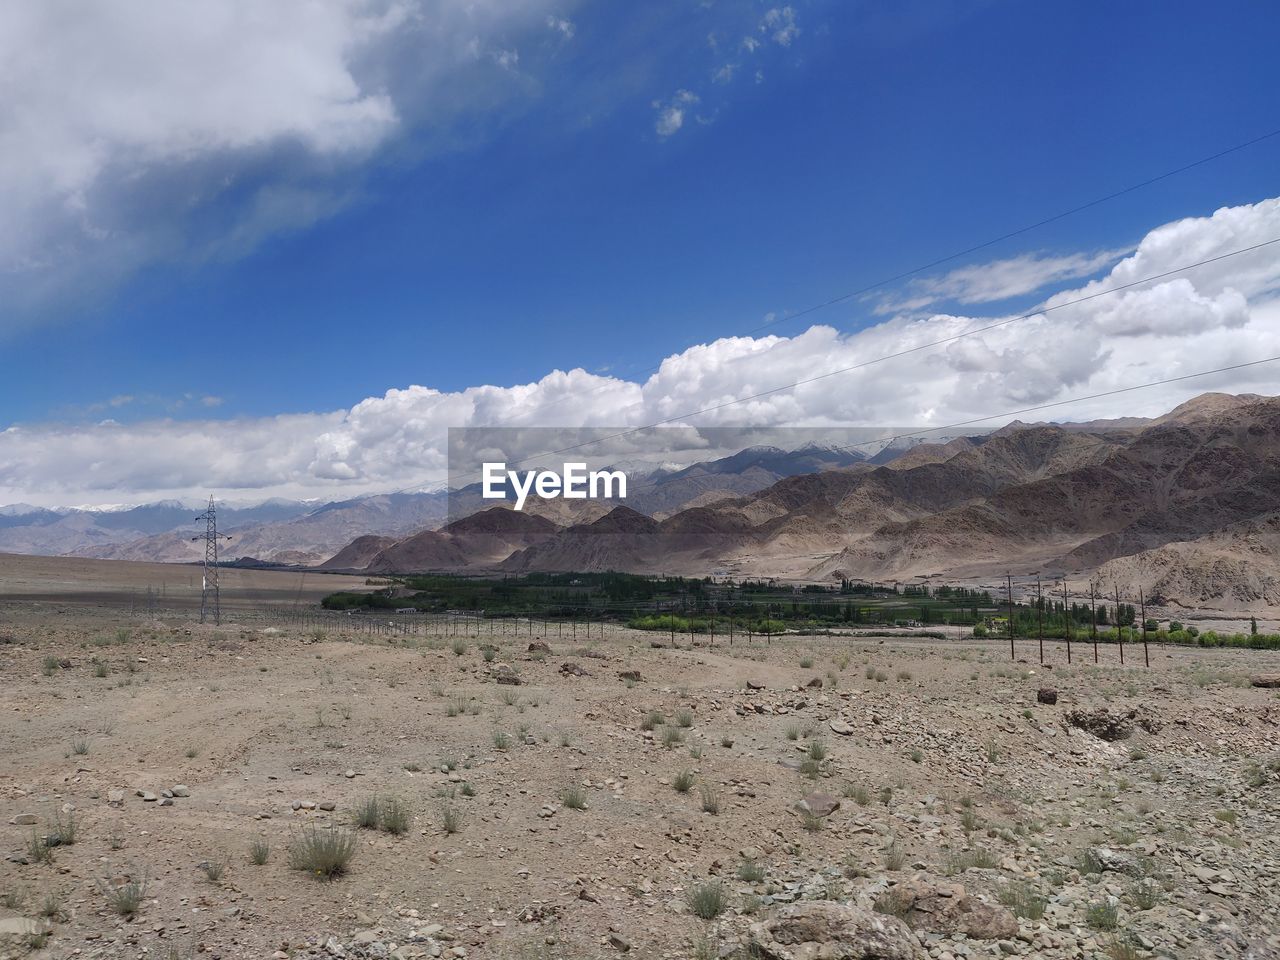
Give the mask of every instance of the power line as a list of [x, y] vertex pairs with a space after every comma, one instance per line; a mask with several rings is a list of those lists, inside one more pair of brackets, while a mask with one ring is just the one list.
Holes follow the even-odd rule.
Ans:
[[[1091, 200], [1024, 226], [888, 277], [877, 280], [853, 291], [767, 321], [744, 332], [741, 336], [751, 336], [774, 325], [809, 315], [988, 248], [1087, 210], [1280, 135], [1279, 128], [1165, 172]], [[640, 371], [640, 377], [661, 369], [661, 364]], [[602, 392], [609, 387], [605, 384], [576, 399]], [[565, 402], [572, 397], [567, 396], [552, 402], [548, 407]]]
[[[1073, 306], [1182, 273], [1186, 271], [1248, 253], [1280, 242], [1278, 237], [1233, 251], [1066, 301], [1032, 312], [997, 321], [954, 335], [941, 338], [888, 354], [713, 405], [565, 447], [532, 455], [516, 462], [516, 467], [544, 457], [571, 452], [589, 446], [633, 435], [637, 433], [768, 396], [894, 359], [953, 342], [1017, 322]], [[449, 481], [458, 475], [450, 474]]]

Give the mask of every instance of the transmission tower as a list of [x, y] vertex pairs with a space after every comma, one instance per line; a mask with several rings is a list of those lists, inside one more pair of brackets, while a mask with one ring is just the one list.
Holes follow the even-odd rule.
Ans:
[[230, 535], [218, 535], [216, 525], [216, 510], [214, 500], [211, 495], [205, 512], [195, 518], [196, 522], [205, 521], [207, 531], [192, 538], [193, 541], [202, 540], [206, 542], [203, 572], [200, 618], [201, 623], [206, 622], [206, 618], [211, 612], [214, 624], [220, 624], [220, 602], [218, 572], [218, 540], [223, 539], [231, 539]]

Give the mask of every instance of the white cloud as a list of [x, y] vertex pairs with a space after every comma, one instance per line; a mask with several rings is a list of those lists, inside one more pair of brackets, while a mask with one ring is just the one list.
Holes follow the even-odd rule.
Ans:
[[[135, 0], [103, 0], [88, 5], [63, 0], [0, 4], [0, 221], [0, 297], [6, 302], [5, 326], [76, 289], [88, 299], [141, 265], [160, 260], [241, 255], [267, 235], [306, 226], [347, 204], [353, 194], [335, 175], [358, 167], [426, 117], [438, 129], [475, 103], [492, 106], [496, 98], [469, 43], [489, 50], [489, 39], [543, 24], [549, 0], [503, 3], [498, 0], [298, 0], [140, 3]], [[492, 55], [498, 69], [516, 66], [515, 49], [506, 44]]]
[[770, 36], [774, 42], [784, 47], [789, 47], [801, 32], [796, 20], [796, 12], [790, 5], [779, 8], [772, 8], [767, 11], [761, 21], [760, 30]]
[[661, 137], [666, 138], [679, 131], [684, 124], [687, 111], [699, 102], [699, 96], [687, 90], [680, 89], [667, 101], [654, 101], [653, 106], [657, 113], [655, 121], [655, 131]]
[[[439, 481], [445, 476], [447, 428], [470, 426], [634, 426], [721, 404], [984, 326], [999, 318], [942, 314], [930, 317], [896, 316], [853, 334], [818, 325], [791, 336], [730, 337], [672, 353], [643, 384], [577, 370], [554, 372], [533, 383], [507, 387], [481, 386], [450, 393], [416, 385], [364, 400], [347, 410], [249, 419], [69, 425], [17, 425], [0, 432], [0, 502], [52, 504], [137, 501], [210, 492], [237, 498], [280, 496], [339, 497]], [[948, 344], [699, 415], [693, 422], [707, 426], [929, 425], [945, 423], [1267, 357], [1280, 355], [1280, 260], [1273, 246], [1146, 286], [1051, 311]], [[1048, 306], [1280, 236], [1280, 198], [1163, 226], [1150, 232], [1106, 277], [1050, 299]], [[1277, 363], [1048, 411], [1037, 418], [1078, 419], [1118, 415], [1155, 415], [1204, 390], [1275, 393], [1280, 371]]]
[[572, 40], [576, 31], [575, 25], [570, 20], [552, 15], [548, 15], [546, 22], [548, 28], [561, 34], [567, 40]]
[[990, 303], [1034, 292], [1051, 284], [1089, 276], [1114, 263], [1131, 250], [1122, 249], [1061, 256], [1027, 254], [987, 263], [960, 267], [940, 277], [918, 279], [910, 284], [912, 294], [901, 299], [887, 298], [877, 308], [878, 314], [902, 310], [917, 310], [944, 299], [963, 304]]

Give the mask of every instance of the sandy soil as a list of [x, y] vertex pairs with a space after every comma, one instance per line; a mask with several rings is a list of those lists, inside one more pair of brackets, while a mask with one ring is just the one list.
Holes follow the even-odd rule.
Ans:
[[[0, 846], [0, 922], [26, 917], [50, 932], [47, 940], [0, 939], [0, 956], [125, 957], [421, 956], [711, 956], [737, 948], [750, 925], [792, 898], [868, 901], [911, 877], [950, 874], [972, 894], [994, 903], [1017, 882], [1038, 891], [1047, 908], [998, 940], [919, 934], [920, 956], [1111, 957], [1120, 936], [1143, 956], [1280, 956], [1280, 800], [1280, 698], [1247, 682], [1258, 672], [1280, 673], [1280, 654], [1153, 648], [1151, 670], [1077, 644], [1072, 668], [1056, 643], [1042, 669], [1035, 644], [1021, 641], [1013, 664], [1005, 642], [790, 637], [711, 649], [653, 649], [664, 637], [616, 628], [588, 641], [550, 637], [551, 655], [529, 654], [527, 633], [481, 636], [524, 682], [500, 686], [473, 637], [354, 634], [346, 617], [326, 628], [251, 618], [249, 604], [233, 605], [230, 624], [200, 627], [188, 613], [130, 618], [114, 605], [0, 600]], [[308, 824], [351, 824], [358, 803], [373, 796], [398, 798], [412, 816], [406, 834], [363, 829], [347, 876], [326, 882], [288, 868], [286, 848]], [[1112, 744], [1068, 726], [1066, 710], [1108, 704], [1115, 711], [1138, 705], [1157, 723]], [[1101, 843], [1159, 879], [1158, 903], [1143, 908], [1125, 871], [1081, 872], [1080, 853]], [[714, 923], [690, 915], [686, 894], [709, 876], [724, 878], [729, 907]], [[53, 847], [51, 863], [26, 863], [29, 843], [74, 816], [75, 844]], [[106, 890], [145, 876], [147, 893], [135, 918], [117, 916]], [[815, 789], [842, 801], [815, 831], [792, 807]], [[1115, 897], [1117, 930], [1090, 926], [1090, 909]], [[71, 577], [48, 592], [75, 597], [107, 588]], [[287, 575], [252, 573], [265, 593], [288, 595]], [[736, 878], [744, 853], [766, 868], [761, 882]], [[799, 768], [815, 741], [827, 749], [813, 779]], [[990, 853], [990, 867], [956, 868], [963, 850]], [[247, 848], [258, 837], [271, 845], [266, 865], [251, 865]], [[580, 785], [587, 809], [563, 806], [564, 791]], [[686, 769], [697, 778], [688, 794], [673, 790], [672, 779]], [[442, 829], [446, 807], [461, 814], [458, 833]], [[1036, 703], [1043, 685], [1057, 688], [1057, 706]], [[718, 814], [703, 812], [703, 786], [720, 802]], [[151, 575], [121, 564], [132, 588]], [[225, 867], [216, 883], [199, 866], [209, 861]], [[643, 730], [655, 709], [669, 724]], [[562, 674], [570, 661], [591, 675]]]

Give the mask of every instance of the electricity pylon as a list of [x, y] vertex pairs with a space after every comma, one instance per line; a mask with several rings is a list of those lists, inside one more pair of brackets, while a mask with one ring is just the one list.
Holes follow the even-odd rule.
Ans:
[[206, 618], [211, 612], [215, 625], [220, 623], [220, 602], [218, 572], [218, 540], [223, 539], [231, 539], [230, 535], [218, 535], [216, 525], [216, 511], [214, 499], [211, 495], [206, 512], [195, 518], [197, 522], [204, 520], [206, 524], [206, 531], [192, 538], [193, 541], [202, 540], [206, 542], [202, 587], [200, 618], [201, 623], [206, 622]]

